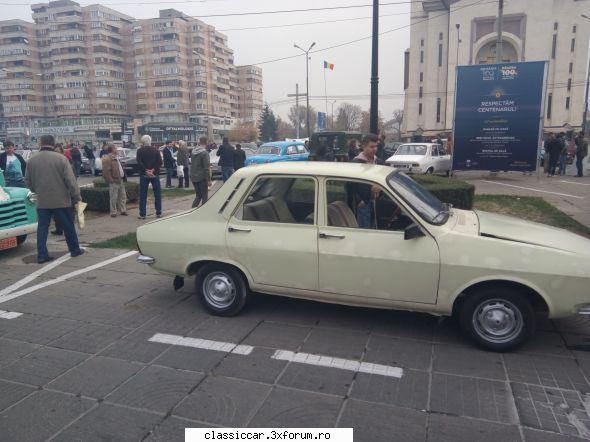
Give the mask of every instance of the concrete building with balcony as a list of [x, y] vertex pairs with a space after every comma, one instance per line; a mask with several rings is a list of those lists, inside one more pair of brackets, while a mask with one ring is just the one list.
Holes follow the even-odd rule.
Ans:
[[241, 66], [237, 68], [238, 76], [238, 110], [239, 116], [242, 120], [256, 124], [261, 116], [263, 107], [262, 70], [258, 66]]
[[[406, 51], [404, 84], [405, 94], [402, 134], [408, 140], [451, 133], [453, 125], [456, 65], [496, 63], [497, 19], [498, 2], [483, 2], [475, 4], [470, 0], [431, 0], [411, 3], [410, 48]], [[590, 22], [580, 16], [590, 12], [590, 0], [524, 0], [516, 2], [505, 2], [504, 9], [502, 48], [502, 62], [548, 61], [547, 86], [544, 127], [547, 132], [569, 132], [581, 129], [584, 106], [584, 95], [588, 74], [587, 70], [590, 29]]]
[[218, 139], [241, 117], [242, 109], [255, 109], [262, 104], [262, 70], [249, 66], [249, 78], [258, 78], [260, 88], [248, 89], [254, 82], [245, 78], [243, 89], [240, 85], [240, 67], [234, 66], [234, 55], [228, 44], [228, 38], [213, 27], [173, 9], [161, 10], [158, 18], [138, 20], [101, 5], [81, 6], [72, 0], [59, 0], [31, 5], [34, 23], [17, 20], [0, 21], [0, 138], [10, 137], [18, 143], [26, 143], [45, 133], [55, 134], [60, 141], [84, 141], [120, 138], [123, 124], [135, 133], [151, 133], [157, 142], [172, 137], [195, 141], [201, 134]]

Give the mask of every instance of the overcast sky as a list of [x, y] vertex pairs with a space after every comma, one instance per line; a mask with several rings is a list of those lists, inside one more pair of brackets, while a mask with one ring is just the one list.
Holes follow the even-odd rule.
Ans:
[[[324, 88], [324, 60], [336, 65], [333, 71], [326, 70], [327, 94], [337, 100], [333, 107], [335, 112], [339, 103], [347, 101], [368, 109], [369, 105], [371, 61], [371, 20], [372, 10], [371, 6], [343, 9], [220, 17], [203, 17], [207, 15], [363, 5], [370, 5], [372, 0], [205, 0], [163, 1], [151, 0], [105, 0], [100, 3], [136, 18], [157, 17], [159, 9], [174, 8], [214, 26], [229, 37], [229, 45], [235, 52], [235, 65], [258, 64], [263, 68], [264, 100], [270, 104], [274, 112], [285, 118], [292, 103], [286, 95], [295, 92], [295, 84], [299, 83], [301, 92], [305, 91], [305, 58], [303, 54], [293, 59], [268, 63], [261, 62], [300, 54], [293, 43], [307, 49], [312, 42], [316, 43], [309, 62], [311, 105], [321, 111], [325, 111]], [[379, 109], [385, 120], [390, 119], [394, 109], [403, 108], [403, 55], [409, 44], [410, 3], [400, 0], [381, 0], [381, 3], [401, 3], [380, 6], [380, 33], [401, 28], [381, 36], [379, 42], [380, 53], [379, 70]], [[30, 4], [3, 6], [3, 18], [32, 21]], [[358, 42], [327, 50], [322, 49], [366, 37], [370, 37]], [[264, 27], [256, 30], [236, 30], [250, 27]], [[332, 104], [328, 102], [328, 113], [332, 112]], [[83, 6], [96, 3], [80, 1]], [[5, 3], [17, 3], [18, 0], [10, 0]], [[318, 24], [312, 22], [330, 22]]]

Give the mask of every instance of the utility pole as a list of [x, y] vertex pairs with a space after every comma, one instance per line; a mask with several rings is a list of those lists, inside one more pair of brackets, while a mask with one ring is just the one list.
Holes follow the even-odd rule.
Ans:
[[[307, 135], [308, 139], [312, 138], [311, 137], [310, 121], [309, 110], [309, 62], [310, 56], [309, 58], [309, 53], [316, 43], [314, 41], [307, 50], [305, 50], [296, 44], [294, 44], [294, 47], [300, 50], [305, 53], [306, 61], [306, 107]], [[377, 1], [379, 0], [374, 0]]]
[[370, 116], [370, 132], [377, 135], [378, 129], [378, 85], [379, 81], [378, 74], [378, 49], [379, 27], [379, 0], [373, 0], [372, 50], [371, 84]]
[[296, 99], [296, 114], [297, 118], [296, 131], [296, 138], [299, 139], [300, 137], [300, 123], [299, 102], [299, 97], [302, 96], [307, 96], [307, 93], [299, 93], [299, 87], [297, 83], [296, 85], [296, 93], [294, 94], [290, 94], [286, 95], [289, 97], [293, 97], [293, 95]]
[[503, 18], [504, 0], [499, 0], [498, 9], [498, 26], [497, 31], [498, 31], [496, 47], [496, 63], [502, 63], [503, 59], [502, 41], [503, 23]]
[[336, 100], [331, 100], [331, 129], [333, 132], [334, 128], [334, 104], [338, 101]]

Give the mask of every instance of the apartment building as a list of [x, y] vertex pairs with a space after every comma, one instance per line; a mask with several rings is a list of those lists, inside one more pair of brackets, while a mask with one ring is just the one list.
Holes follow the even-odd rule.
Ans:
[[251, 66], [241, 66], [237, 68], [238, 76], [238, 109], [239, 117], [246, 121], [253, 122], [253, 123], [258, 121], [262, 112], [263, 107], [262, 80], [262, 71], [260, 67], [249, 65]]
[[[410, 49], [406, 52], [404, 117], [402, 132], [407, 139], [418, 139], [451, 132], [453, 125], [456, 65], [496, 63], [497, 17], [498, 2], [485, 2], [476, 4], [469, 0], [430, 0], [413, 2], [411, 8]], [[581, 15], [590, 11], [590, 0], [524, 0], [516, 2], [506, 2], [504, 6], [503, 31], [503, 62], [548, 61], [547, 88], [544, 127], [547, 132], [573, 131], [581, 129], [584, 106], [584, 95], [587, 78], [587, 66], [590, 32], [590, 22]]]
[[[234, 53], [228, 46], [227, 36], [217, 31], [214, 27], [174, 9], [161, 10], [158, 18], [138, 20], [101, 5], [81, 6], [72, 0], [60, 0], [32, 5], [34, 24], [19, 20], [0, 21], [0, 137], [10, 137], [19, 143], [30, 142], [41, 134], [50, 133], [63, 141], [71, 139], [81, 141], [119, 138], [124, 124], [136, 134], [150, 133], [157, 142], [169, 138], [181, 138], [194, 142], [201, 134], [218, 139], [243, 115], [255, 115], [253, 109], [262, 108], [262, 72], [259, 68], [234, 66]], [[241, 71], [254, 71], [244, 77], [244, 89], [240, 85]]]

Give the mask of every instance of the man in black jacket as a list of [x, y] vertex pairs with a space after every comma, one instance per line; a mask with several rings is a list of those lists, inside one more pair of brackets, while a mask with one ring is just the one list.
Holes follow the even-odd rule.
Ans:
[[245, 166], [246, 154], [244, 150], [242, 150], [241, 146], [242, 145], [238, 143], [234, 152], [234, 168], [236, 171]]
[[160, 218], [162, 213], [161, 192], [159, 174], [162, 163], [162, 158], [158, 149], [151, 145], [152, 141], [150, 135], [143, 135], [140, 140], [142, 145], [137, 152], [137, 161], [139, 169], [140, 179], [140, 191], [139, 214], [139, 219], [146, 219], [146, 213], [147, 194], [150, 183], [153, 189], [155, 201], [156, 216]]
[[223, 140], [223, 144], [218, 148], [217, 154], [220, 158], [218, 163], [221, 168], [222, 174], [223, 182], [226, 182], [229, 178], [235, 171], [234, 166], [234, 152], [235, 150], [233, 145], [229, 144], [228, 138], [224, 136]]
[[549, 155], [549, 167], [548, 176], [554, 176], [556, 167], [558, 163], [561, 152], [564, 146], [560, 139], [556, 138], [555, 134], [551, 132], [550, 137], [546, 147], [546, 150]]
[[174, 186], [172, 186], [172, 179], [176, 166], [175, 161], [173, 155], [173, 145], [171, 141], [167, 141], [165, 146], [162, 152], [163, 154], [163, 160], [164, 166], [166, 170], [166, 188], [170, 188]]
[[14, 144], [11, 140], [4, 143], [5, 151], [0, 156], [0, 169], [3, 171], [7, 188], [8, 187], [26, 187], [24, 180], [26, 168], [26, 163], [22, 156], [15, 153]]

